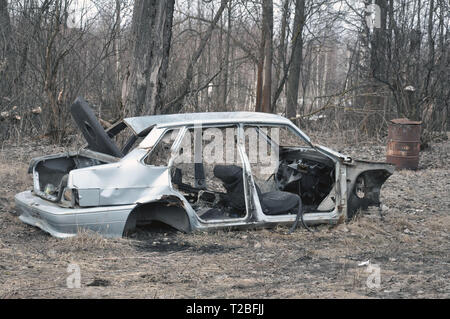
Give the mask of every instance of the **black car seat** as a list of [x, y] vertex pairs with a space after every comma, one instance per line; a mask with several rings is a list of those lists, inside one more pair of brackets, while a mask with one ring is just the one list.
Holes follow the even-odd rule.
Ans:
[[[214, 168], [214, 175], [222, 181], [224, 186], [227, 191], [229, 205], [238, 210], [245, 210], [245, 200], [243, 176], [243, 172], [241, 167], [234, 165], [216, 165]], [[255, 185], [263, 212], [267, 215], [276, 215], [292, 213], [297, 213], [301, 200], [299, 196], [292, 193], [280, 191], [273, 191], [265, 193], [262, 193], [258, 185]]]
[[94, 113], [86, 101], [82, 97], [78, 97], [72, 105], [70, 110], [73, 118], [88, 143], [88, 149], [98, 152], [121, 158], [123, 154], [114, 142], [108, 135], [98, 121]]

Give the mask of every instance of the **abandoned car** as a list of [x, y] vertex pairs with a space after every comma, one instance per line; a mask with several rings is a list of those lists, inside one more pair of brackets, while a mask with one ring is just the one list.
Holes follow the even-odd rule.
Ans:
[[322, 223], [335, 224], [354, 215], [360, 209], [380, 205], [380, 188], [394, 170], [394, 165], [356, 160], [311, 142], [309, 137], [289, 120], [279, 115], [253, 112], [197, 113], [147, 116], [127, 118], [104, 130], [86, 101], [78, 97], [71, 108], [72, 115], [88, 144], [77, 151], [32, 159], [29, 169], [34, 181], [33, 189], [16, 195], [15, 200], [22, 222], [38, 227], [56, 237], [76, 236], [81, 230], [95, 231], [109, 237], [120, 237], [132, 232], [137, 226], [161, 222], [183, 232], [223, 228], [256, 227], [269, 227], [279, 224], [294, 226], [301, 220], [305, 227]]

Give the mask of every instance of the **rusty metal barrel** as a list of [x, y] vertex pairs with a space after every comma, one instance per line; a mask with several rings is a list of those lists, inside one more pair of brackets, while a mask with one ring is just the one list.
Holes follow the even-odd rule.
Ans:
[[393, 164], [395, 164], [397, 169], [417, 169], [419, 162], [420, 142], [421, 126], [422, 122], [418, 121], [412, 121], [405, 118], [391, 120], [388, 127], [387, 162]]

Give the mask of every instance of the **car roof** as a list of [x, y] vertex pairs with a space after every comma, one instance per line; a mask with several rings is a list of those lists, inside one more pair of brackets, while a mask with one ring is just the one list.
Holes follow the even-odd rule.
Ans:
[[179, 114], [157, 115], [125, 118], [124, 121], [137, 135], [149, 128], [156, 125], [158, 127], [166, 127], [188, 125], [196, 125], [200, 124], [204, 125], [215, 124], [238, 123], [260, 123], [283, 124], [291, 124], [293, 123], [286, 118], [276, 114], [255, 112], [210, 112], [206, 113], [189, 113]]

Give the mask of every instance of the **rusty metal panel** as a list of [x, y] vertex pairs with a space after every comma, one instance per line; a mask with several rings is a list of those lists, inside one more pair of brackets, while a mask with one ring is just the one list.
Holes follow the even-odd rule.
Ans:
[[417, 169], [419, 162], [421, 122], [417, 121], [411, 121], [404, 118], [402, 119], [395, 119], [390, 122], [388, 126], [387, 161], [389, 163], [395, 164], [397, 169]]

